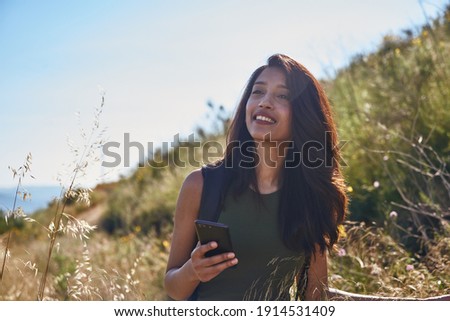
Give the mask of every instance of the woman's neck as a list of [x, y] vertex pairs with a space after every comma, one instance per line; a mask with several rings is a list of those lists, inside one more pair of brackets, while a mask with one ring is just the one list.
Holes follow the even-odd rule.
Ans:
[[256, 151], [259, 157], [259, 165], [255, 168], [259, 191], [264, 194], [276, 191], [281, 187], [282, 175], [282, 170], [284, 167], [285, 154], [284, 149], [286, 147], [274, 142], [257, 142]]

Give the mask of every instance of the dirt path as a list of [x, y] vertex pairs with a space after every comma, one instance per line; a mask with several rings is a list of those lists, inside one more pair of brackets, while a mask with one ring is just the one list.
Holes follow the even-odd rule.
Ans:
[[91, 225], [98, 225], [103, 214], [105, 213], [106, 209], [106, 203], [101, 203], [96, 205], [77, 215], [77, 219], [81, 220], [85, 220], [87, 222]]

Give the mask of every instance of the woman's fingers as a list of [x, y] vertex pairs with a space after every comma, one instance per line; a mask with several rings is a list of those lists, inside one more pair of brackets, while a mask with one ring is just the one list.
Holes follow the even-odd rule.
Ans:
[[198, 244], [196, 248], [193, 251], [191, 255], [191, 257], [195, 255], [202, 258], [203, 257], [204, 257], [207, 252], [214, 249], [218, 246], [217, 242], [213, 242], [215, 241], [202, 245]]
[[215, 255], [211, 257], [207, 257], [203, 259], [203, 265], [207, 267], [213, 266], [228, 260], [234, 259], [235, 258], [235, 254], [233, 252], [230, 252], [226, 253]]
[[210, 257], [205, 257], [205, 254], [209, 251], [214, 249], [218, 246], [216, 242], [211, 242], [204, 245], [197, 246], [193, 251], [191, 255], [192, 264], [195, 272], [198, 278], [202, 282], [206, 282], [214, 278], [224, 270], [232, 266], [236, 265], [239, 261], [235, 258], [235, 254], [231, 252], [221, 254]]
[[238, 262], [237, 258], [232, 258], [234, 259], [229, 259], [220, 263], [210, 266], [206, 266], [199, 269], [197, 274], [199, 279], [201, 282], [205, 282], [209, 281], [214, 278], [226, 269], [237, 264]]

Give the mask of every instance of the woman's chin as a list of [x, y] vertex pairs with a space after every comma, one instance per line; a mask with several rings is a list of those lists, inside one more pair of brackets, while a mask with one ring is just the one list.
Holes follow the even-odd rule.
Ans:
[[283, 141], [288, 141], [292, 140], [289, 138], [283, 139], [285, 138], [278, 137], [277, 135], [273, 135], [269, 130], [268, 132], [260, 133], [262, 132], [255, 133], [251, 133], [251, 137], [252, 137], [254, 141], [259, 142], [268, 142], [279, 143]]
[[273, 139], [273, 135], [271, 131], [269, 130], [252, 130], [254, 131], [250, 131], [250, 134], [254, 141], [268, 141], [272, 139]]

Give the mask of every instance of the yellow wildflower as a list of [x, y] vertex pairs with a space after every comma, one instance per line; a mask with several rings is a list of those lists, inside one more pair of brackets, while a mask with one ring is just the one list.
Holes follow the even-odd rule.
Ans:
[[342, 225], [342, 224], [338, 226], [338, 230], [339, 236], [340, 238], [344, 238], [347, 237], [347, 233], [346, 233], [344, 225]]

